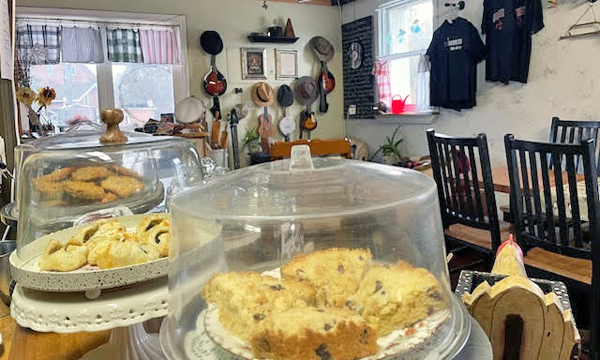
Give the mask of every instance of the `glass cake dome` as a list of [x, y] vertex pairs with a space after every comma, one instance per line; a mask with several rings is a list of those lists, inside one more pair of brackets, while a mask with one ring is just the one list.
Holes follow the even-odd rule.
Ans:
[[[310, 348], [310, 356], [280, 354], [273, 342], [265, 333], [291, 318], [300, 321], [299, 313], [308, 312], [306, 326], [299, 322], [293, 330], [280, 331], [278, 336], [295, 335], [287, 338], [285, 349], [294, 349], [294, 342], [307, 346], [304, 327], [316, 326], [320, 315], [334, 316], [335, 306], [344, 310], [338, 316], [351, 318], [364, 328], [360, 336], [342, 346], [374, 359], [391, 358], [450, 359], [462, 349], [470, 332], [468, 312], [451, 292], [445, 254], [444, 238], [435, 182], [417, 171], [365, 162], [330, 158], [311, 158], [308, 146], [295, 146], [290, 159], [248, 167], [182, 191], [172, 198], [171, 207], [172, 221], [169, 272], [170, 311], [161, 328], [161, 344], [168, 359], [234, 359], [275, 358], [339, 359], [332, 344], [347, 330], [336, 320], [313, 332], [326, 339]], [[315, 291], [309, 300], [293, 300], [293, 305], [284, 305], [284, 292], [291, 286], [304, 286], [307, 282]], [[378, 350], [363, 350], [375, 327]], [[341, 301], [333, 296], [336, 285], [342, 294]], [[372, 305], [373, 294], [385, 306]]]
[[17, 251], [42, 236], [71, 226], [84, 215], [110, 209], [128, 209], [135, 214], [166, 210], [165, 202], [166, 196], [202, 179], [198, 154], [193, 144], [183, 139], [171, 137], [159, 137], [133, 132], [123, 132], [127, 138], [125, 142], [116, 144], [102, 144], [99, 139], [104, 133], [105, 127], [89, 123], [64, 133], [42, 138], [15, 147], [17, 208], [13, 209], [18, 215]]

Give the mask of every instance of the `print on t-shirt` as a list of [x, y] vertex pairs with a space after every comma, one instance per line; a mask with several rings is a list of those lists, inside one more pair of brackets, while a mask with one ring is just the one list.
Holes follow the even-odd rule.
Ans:
[[457, 38], [459, 39], [454, 39], [452, 40], [446, 39], [445, 43], [444, 41], [444, 46], [450, 51], [455, 51], [462, 50], [463, 39], [461, 38]]
[[503, 29], [504, 19], [504, 8], [503, 8], [501, 9], [500, 9], [493, 14], [493, 21], [497, 30], [501, 30]]

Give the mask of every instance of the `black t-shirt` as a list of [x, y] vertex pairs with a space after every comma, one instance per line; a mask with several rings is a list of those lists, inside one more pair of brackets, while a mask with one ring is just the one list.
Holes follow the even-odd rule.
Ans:
[[531, 35], [539, 31], [544, 27], [542, 11], [541, 0], [484, 0], [484, 11], [482, 23], [482, 32], [486, 34], [486, 42], [488, 49], [488, 56], [486, 62], [486, 80], [507, 83], [511, 80], [527, 83], [531, 51]]
[[476, 64], [484, 59], [485, 47], [476, 28], [466, 19], [458, 17], [451, 23], [446, 21], [434, 32], [433, 37], [426, 54], [431, 62], [430, 79], [430, 100], [431, 106], [438, 106], [458, 110], [475, 106], [475, 98], [477, 78]]

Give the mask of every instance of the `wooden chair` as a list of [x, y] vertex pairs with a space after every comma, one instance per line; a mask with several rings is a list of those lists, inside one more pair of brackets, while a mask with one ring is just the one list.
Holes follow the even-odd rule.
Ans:
[[[482, 133], [475, 138], [461, 138], [438, 134], [431, 128], [427, 133], [428, 142], [434, 178], [437, 184], [439, 199], [446, 239], [455, 241], [488, 255], [491, 261], [502, 241], [509, 236], [510, 224], [506, 223], [500, 224], [498, 217], [487, 144], [486, 135]], [[450, 270], [453, 272], [476, 265], [472, 263]]]
[[271, 145], [271, 156], [272, 160], [276, 160], [291, 157], [291, 148], [296, 145], [308, 145], [312, 156], [324, 156], [339, 155], [348, 159], [352, 159], [351, 150], [351, 141], [345, 138], [340, 139], [333, 139], [329, 140], [317, 139], [310, 140], [302, 139], [291, 142], [276, 142]]
[[[511, 133], [504, 137], [509, 174], [511, 194], [511, 216], [515, 221], [517, 239], [524, 252], [524, 263], [532, 270], [538, 272], [538, 276], [556, 278], [589, 294], [592, 347], [594, 358], [598, 358], [600, 327], [600, 209], [598, 195], [598, 182], [593, 140], [589, 139], [577, 144], [553, 144], [515, 140]], [[576, 191], [577, 164], [575, 160], [581, 161], [584, 171], [587, 204], [580, 204]], [[587, 205], [589, 221], [587, 224], [591, 235], [588, 245], [584, 240], [580, 208]], [[554, 171], [555, 179], [556, 202], [558, 207], [558, 218], [554, 213], [554, 203], [549, 178], [550, 171]], [[563, 171], [567, 172], [567, 182], [563, 183]], [[566, 215], [569, 201], [571, 216]], [[563, 186], [568, 184], [568, 195]]]
[[[598, 140], [600, 125], [600, 121], [579, 121], [561, 120], [557, 117], [553, 117], [550, 132], [550, 137], [549, 141], [552, 143], [575, 144], [580, 144], [582, 140], [592, 139], [594, 142], [594, 156], [597, 166], [598, 175], [600, 175], [600, 147], [595, 146]], [[579, 172], [583, 172], [583, 168], [577, 167]], [[579, 163], [577, 157], [575, 160]], [[550, 168], [553, 166], [549, 163]]]

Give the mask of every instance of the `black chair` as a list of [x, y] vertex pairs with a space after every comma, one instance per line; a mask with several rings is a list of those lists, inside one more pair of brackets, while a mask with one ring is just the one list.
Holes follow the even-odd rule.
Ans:
[[[590, 312], [589, 317], [594, 358], [598, 358], [600, 327], [600, 208], [598, 196], [598, 182], [593, 140], [589, 139], [576, 144], [559, 144], [534, 142], [515, 140], [511, 133], [504, 137], [509, 174], [511, 194], [511, 215], [515, 223], [517, 240], [524, 253], [524, 262], [528, 267], [530, 275], [555, 278], [565, 282], [570, 286], [589, 295]], [[577, 170], [578, 164], [575, 159], [581, 162], [584, 172], [587, 205], [580, 203], [577, 194]], [[555, 197], [559, 215], [555, 217], [551, 182], [553, 174]], [[589, 221], [581, 221], [581, 206], [587, 206]], [[582, 229], [583, 225], [587, 227], [591, 235], [586, 243]], [[564, 189], [568, 184], [568, 194]], [[570, 217], [568, 212], [570, 202]]]
[[[510, 224], [506, 223], [500, 224], [498, 217], [490, 164], [486, 135], [482, 133], [475, 138], [463, 138], [437, 134], [431, 128], [427, 133], [428, 142], [434, 178], [436, 182], [446, 240], [454, 241], [464, 246], [472, 248], [488, 256], [491, 263], [501, 242], [509, 236]], [[451, 272], [460, 271], [483, 261], [479, 261], [454, 268], [450, 268]]]
[[[575, 144], [580, 144], [582, 140], [592, 139], [594, 142], [594, 158], [597, 165], [596, 170], [600, 172], [600, 148], [595, 145], [598, 140], [600, 125], [600, 121], [581, 121], [561, 120], [557, 117], [553, 117], [550, 132], [550, 137], [549, 141], [552, 143]], [[578, 172], [583, 172], [582, 167], [577, 167]], [[581, 165], [579, 161], [577, 165]], [[575, 160], [578, 161], [577, 157]]]

